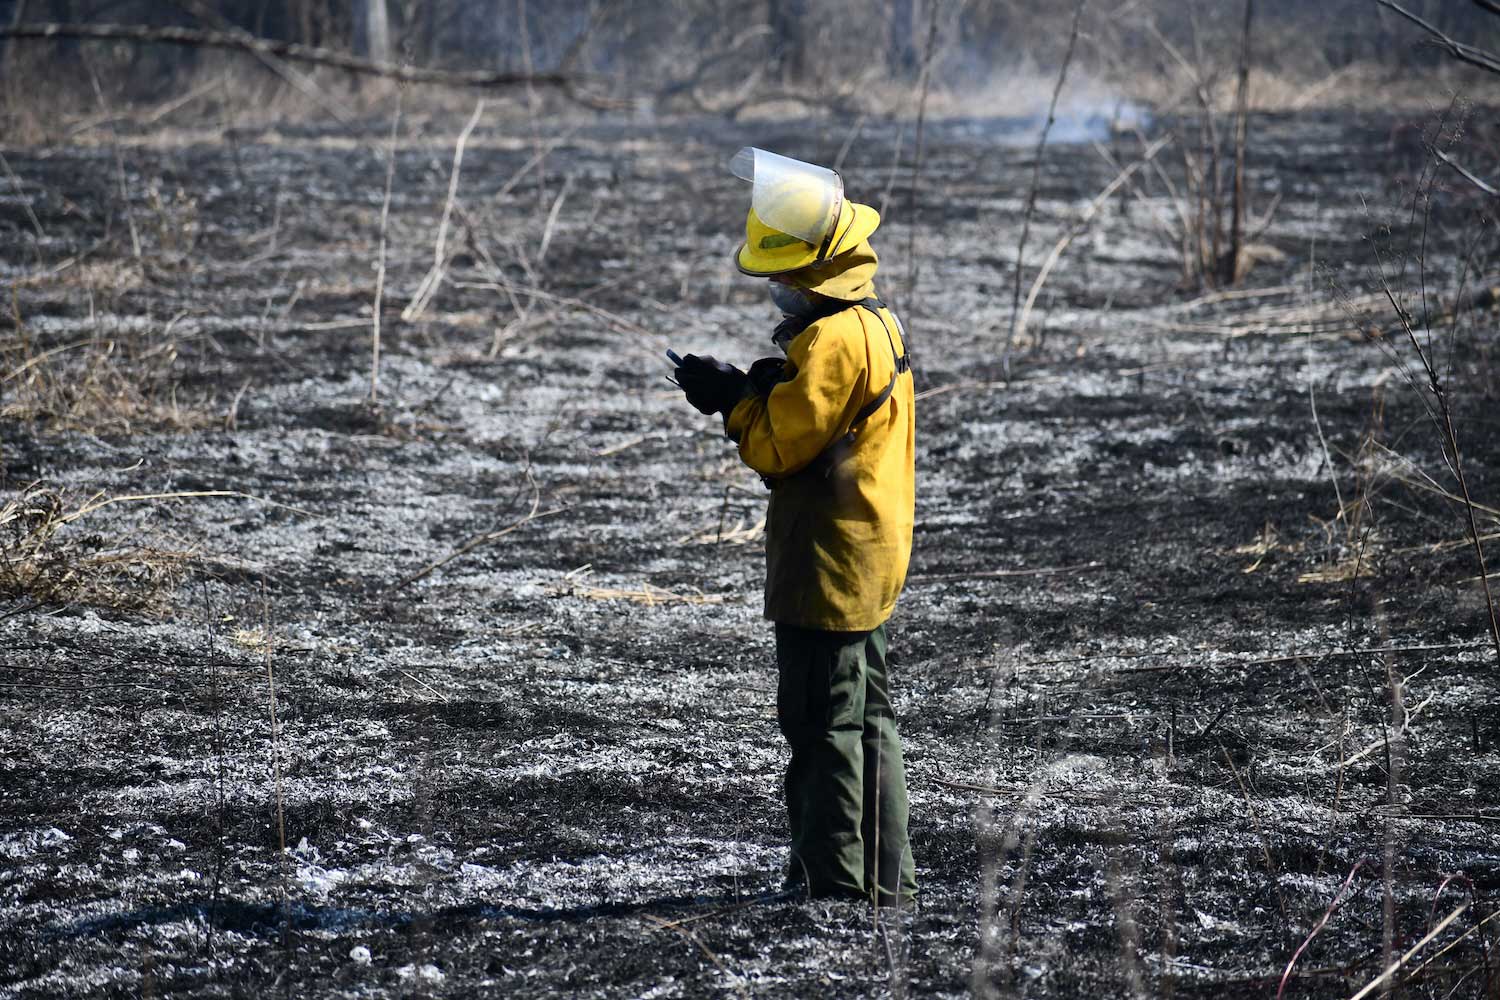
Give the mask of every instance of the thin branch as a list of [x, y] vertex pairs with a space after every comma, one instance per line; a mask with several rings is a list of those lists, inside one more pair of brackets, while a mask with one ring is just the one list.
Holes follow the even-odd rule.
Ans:
[[92, 87], [101, 110], [109, 123], [111, 139], [110, 147], [115, 165], [121, 204], [131, 239], [134, 258], [139, 261], [142, 255], [142, 245], [131, 202], [123, 158], [119, 145], [119, 136], [113, 114], [106, 99], [97, 74], [91, 62], [85, 61]]
[[44, 240], [46, 236], [42, 226], [33, 209], [30, 198], [25, 192], [19, 179], [4, 156], [0, 153], [0, 165], [10, 182], [39, 240]]
[[1434, 25], [1390, 0], [1375, 0], [1375, 2], [1417, 25], [1458, 60], [1493, 73], [1500, 73], [1500, 58], [1486, 51], [1458, 41], [1447, 35]]
[[[1469, 908], [1469, 904], [1463, 904], [1456, 908], [1397, 960], [1389, 965], [1381, 974], [1359, 991], [1351, 996], [1349, 1000], [1361, 1000], [1377, 990], [1408, 962], [1412, 957], [1436, 937]], [[1376, 0], [1383, 3], [1385, 0]]]
[[207, 491], [187, 491], [163, 493], [115, 496], [87, 503], [78, 509], [58, 518], [58, 522], [65, 524], [71, 522], [105, 507], [118, 503], [172, 499], [191, 499], [217, 497], [244, 499], [290, 511], [307, 516], [316, 516], [311, 512], [303, 509], [239, 491], [211, 490]]
[[1086, 0], [1078, 0], [1074, 10], [1068, 42], [1059, 73], [1050, 101], [1047, 115], [1034, 152], [1032, 179], [1023, 214], [1022, 229], [1017, 248], [1010, 329], [1001, 355], [1002, 366], [1009, 374], [1009, 356], [1016, 340], [1020, 309], [1025, 248], [1040, 186], [1042, 160], [1050, 130], [1055, 121], [1057, 103], [1065, 83], [1078, 40], [1080, 23]]
[[387, 230], [397, 153], [397, 142], [404, 90], [398, 88], [396, 106], [393, 115], [389, 147], [387, 153], [386, 174], [382, 207], [380, 215], [376, 283], [372, 313], [372, 353], [369, 397], [372, 403], [378, 399], [379, 377], [381, 354], [381, 316], [387, 264]]
[[258, 56], [275, 57], [315, 65], [330, 66], [353, 73], [411, 83], [429, 83], [453, 87], [495, 89], [535, 86], [557, 88], [581, 103], [589, 104], [600, 99], [582, 96], [573, 89], [582, 81], [578, 76], [558, 73], [519, 73], [507, 71], [453, 71], [407, 66], [385, 61], [370, 60], [344, 52], [241, 33], [230, 33], [183, 27], [118, 24], [33, 23], [0, 28], [0, 39], [85, 39], [245, 51]]
[[1295, 964], [1316, 937], [1328, 923], [1343, 901], [1343, 893], [1349, 888], [1358, 872], [1372, 863], [1369, 858], [1361, 858], [1355, 864], [1342, 884], [1336, 892], [1319, 920], [1290, 959], [1282, 975], [1276, 995], [1276, 1000], [1281, 1000]]
[[1023, 336], [1025, 332], [1036, 301], [1045, 282], [1069, 245], [1086, 230], [1100, 208], [1140, 169], [1153, 159], [1157, 154], [1173, 137], [1170, 133], [1155, 140], [1142, 154], [1140, 158], [1120, 171], [1086, 208], [1077, 222], [1052, 248], [1039, 271], [1029, 290], [1019, 316], [1013, 327], [1013, 337]]
[[[1428, 966], [1473, 934], [1482, 930], [1485, 925], [1500, 916], [1500, 910], [1497, 910], [1482, 920], [1478, 921], [1468, 930], [1438, 951], [1430, 958], [1406, 976], [1404, 983], [1410, 983]], [[1480, 939], [1483, 941], [1483, 934]]]
[[1244, 236], [1246, 208], [1245, 183], [1249, 111], [1249, 73], [1254, 0], [1245, 0], [1244, 18], [1235, 105], [1234, 159], [1230, 243], [1227, 262], [1221, 265], [1221, 284], [1234, 285], [1239, 277], [1241, 257], [1244, 251]]
[[1288, 909], [1279, 882], [1279, 873], [1269, 849], [1269, 841], [1259, 815], [1245, 783], [1226, 748], [1220, 743], [1219, 748], [1241, 792], [1259, 839], [1263, 857], [1271, 883], [1284, 919], [1288, 918]]
[[933, 0], [930, 7], [928, 30], [921, 67], [915, 150], [912, 174], [908, 227], [906, 295], [908, 300], [905, 304], [909, 309], [914, 298], [917, 276], [915, 240], [918, 218], [918, 191], [925, 144], [925, 117], [931, 78], [931, 65], [937, 32], [939, 3]]
[[434, 244], [434, 263], [401, 315], [403, 322], [410, 322], [421, 315], [443, 281], [447, 264], [447, 236], [458, 188], [461, 166], [467, 141], [480, 121], [484, 108], [484, 99], [476, 101], [474, 111], [456, 140], [447, 194]]
[[[268, 69], [315, 103], [323, 107], [344, 125], [352, 125], [357, 116], [352, 110], [330, 99], [316, 83], [301, 72], [270, 54], [251, 48], [250, 52]], [[257, 37], [227, 20], [201, 0], [172, 0], [173, 4], [220, 32], [254, 43]]]
[[1433, 153], [1438, 159], [1449, 166], [1473, 185], [1486, 194], [1496, 197], [1500, 197], [1500, 189], [1483, 180], [1455, 161], [1444, 151], [1434, 148]]
[[998, 570], [909, 576], [906, 580], [907, 585], [927, 583], [1022, 577], [1028, 577], [1058, 575], [1070, 575], [1102, 569], [1104, 564], [1097, 562], [1057, 567], [1043, 567], [1028, 569]]
[[269, 605], [263, 578], [261, 584], [262, 612], [262, 625], [264, 637], [263, 659], [267, 684], [270, 727], [270, 743], [273, 765], [278, 843], [278, 860], [277, 867], [280, 880], [280, 902], [285, 919], [287, 904], [285, 810], [284, 806], [283, 773], [280, 752], [278, 711], [273, 664], [274, 639], [271, 627]]
[[534, 497], [531, 511], [511, 524], [504, 528], [481, 534], [473, 538], [448, 555], [427, 565], [421, 569], [386, 588], [383, 594], [388, 594], [416, 582], [457, 558], [513, 532], [532, 521], [566, 512], [572, 508], [565, 506], [538, 513], [540, 493]]

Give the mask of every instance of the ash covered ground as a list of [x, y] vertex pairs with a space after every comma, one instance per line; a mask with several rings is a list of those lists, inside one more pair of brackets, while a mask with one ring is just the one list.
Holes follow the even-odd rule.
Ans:
[[[490, 112], [467, 142], [447, 234], [445, 277], [418, 316], [401, 319], [432, 265], [462, 113], [402, 121], [390, 196], [379, 402], [367, 399], [388, 119], [361, 127], [95, 128], [62, 145], [3, 149], [16, 181], [0, 195], [5, 337], [60, 366], [104, 344], [154, 377], [151, 414], [121, 425], [38, 412], [0, 424], [6, 491], [37, 481], [86, 497], [229, 490], [245, 496], [119, 502], [65, 527], [191, 551], [188, 576], [145, 612], [11, 600], [0, 607], [0, 996], [309, 996], [1268, 996], [1332, 900], [1343, 903], [1297, 961], [1284, 996], [1347, 996], [1464, 902], [1469, 904], [1396, 979], [1405, 996], [1486, 996], [1500, 867], [1500, 716], [1483, 600], [1458, 509], [1423, 483], [1452, 491], [1432, 425], [1393, 353], [1351, 331], [1397, 319], [1372, 296], [1375, 249], [1397, 249], [1424, 166], [1420, 116], [1306, 114], [1255, 118], [1251, 189], [1257, 211], [1276, 206], [1260, 241], [1278, 249], [1233, 297], [1184, 294], [1162, 178], [1145, 169], [1077, 237], [1048, 282], [1008, 371], [1000, 364], [1032, 149], [1003, 121], [929, 122], [913, 199], [914, 123], [599, 122], [531, 125]], [[884, 209], [882, 291], [903, 313], [919, 368], [919, 489], [912, 578], [892, 625], [894, 679], [908, 763], [921, 903], [908, 913], [776, 898], [785, 849], [769, 628], [759, 617], [764, 489], [663, 377], [665, 347], [747, 362], [768, 353], [772, 313], [761, 284], [731, 271], [747, 191], [722, 166], [745, 143], [840, 165], [851, 196]], [[1458, 324], [1452, 377], [1474, 498], [1497, 506], [1492, 318], [1477, 314]], [[1091, 142], [1049, 147], [1026, 277], [1118, 171]], [[1473, 240], [1474, 203], [1456, 190], [1433, 211], [1427, 261], [1435, 293], [1455, 295], [1463, 253], [1484, 274], [1494, 246]], [[1416, 262], [1387, 270], [1406, 302], [1420, 301]], [[1102, 149], [1128, 164], [1144, 142], [1117, 136]]]

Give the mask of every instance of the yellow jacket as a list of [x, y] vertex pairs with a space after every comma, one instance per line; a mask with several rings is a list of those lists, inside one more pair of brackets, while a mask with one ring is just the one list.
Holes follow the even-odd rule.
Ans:
[[[746, 396], [727, 416], [726, 429], [747, 465], [773, 483], [767, 519], [767, 571], [764, 617], [779, 623], [832, 631], [864, 631], [878, 627], [890, 616], [905, 580], [911, 547], [914, 506], [914, 393], [910, 372], [897, 375], [890, 398], [854, 430], [853, 442], [841, 443], [859, 413], [885, 390], [906, 350], [893, 315], [883, 307], [876, 313], [850, 302], [850, 307], [812, 323], [790, 343], [784, 378], [767, 396]], [[820, 457], [836, 442], [831, 464]], [[873, 276], [874, 256], [870, 254], [869, 276]]]

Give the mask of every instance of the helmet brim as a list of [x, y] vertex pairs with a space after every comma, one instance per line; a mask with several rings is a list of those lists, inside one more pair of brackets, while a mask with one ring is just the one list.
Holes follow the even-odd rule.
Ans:
[[[785, 247], [774, 253], [758, 251], [746, 241], [734, 252], [734, 264], [740, 272], [749, 276], [764, 277], [787, 273], [837, 256], [861, 245], [880, 226], [880, 215], [873, 207], [846, 201], [843, 205], [826, 253], [820, 256], [818, 247], [798, 240], [800, 247]], [[785, 251], [794, 249], [800, 252], [789, 253]]]

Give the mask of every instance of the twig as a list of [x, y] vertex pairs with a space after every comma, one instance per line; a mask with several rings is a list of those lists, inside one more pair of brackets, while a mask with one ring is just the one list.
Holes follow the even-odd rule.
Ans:
[[389, 586], [382, 593], [382, 597], [405, 587], [423, 578], [452, 561], [484, 545], [488, 544], [517, 530], [529, 522], [556, 515], [570, 510], [572, 506], [564, 506], [538, 513], [537, 508], [540, 495], [538, 492], [531, 511], [505, 528], [480, 534], [468, 541], [448, 555], [427, 565], [418, 571]]
[[206, 947], [211, 956], [214, 951], [214, 937], [217, 925], [217, 911], [225, 859], [224, 840], [224, 823], [227, 804], [224, 792], [225, 764], [222, 695], [220, 684], [220, 659], [213, 654], [212, 612], [206, 579], [201, 586], [204, 608], [205, 654], [211, 665], [211, 686], [214, 716], [214, 738], [213, 742], [216, 765], [214, 785], [214, 862], [206, 936]]
[[[1395, 872], [1399, 848], [1396, 831], [1389, 814], [1396, 810], [1405, 764], [1405, 736], [1411, 717], [1405, 714], [1405, 679], [1398, 674], [1391, 654], [1381, 656], [1389, 697], [1389, 726], [1382, 724], [1382, 739], [1386, 780], [1385, 813], [1382, 824], [1382, 961], [1389, 964], [1396, 945], [1398, 933], [1395, 892]], [[1372, 616], [1377, 621], [1382, 642], [1388, 638], [1389, 621], [1378, 593], [1370, 595]], [[1339, 761], [1340, 780], [1352, 759]]]
[[45, 233], [39, 221], [32, 208], [30, 197], [26, 195], [19, 179], [2, 153], [0, 153], [0, 166], [6, 174], [39, 240], [45, 239]]
[[88, 339], [65, 344], [40, 353], [32, 357], [0, 378], [0, 385], [15, 379], [30, 369], [45, 362], [52, 357], [70, 350], [89, 346], [97, 342], [92, 339]]
[[545, 223], [535, 259], [535, 264], [540, 265], [543, 261], [548, 251], [556, 223], [560, 215], [562, 206], [574, 182], [574, 175], [570, 173], [566, 175], [563, 183], [549, 210]]
[[[1105, 885], [1114, 913], [1120, 964], [1124, 966], [1126, 984], [1129, 988], [1129, 995], [1139, 1000], [1147, 996], [1139, 958], [1140, 944], [1139, 928], [1132, 905], [1133, 894], [1128, 891], [1123, 878], [1122, 865], [1123, 843], [1116, 843], [1108, 849], [1108, 862], [1105, 868]], [[1110, 810], [1118, 820], [1118, 806]]]
[[[1409, 487], [1432, 493], [1448, 501], [1459, 504], [1465, 504], [1465, 499], [1461, 496], [1452, 493], [1435, 484], [1423, 473], [1425, 481], [1413, 477], [1398, 475], [1394, 477], [1397, 481]], [[1473, 506], [1475, 510], [1482, 512], [1492, 518], [1500, 518], [1500, 508], [1492, 507], [1481, 503], [1475, 502]], [[1472, 544], [1472, 538], [1466, 537], [1463, 544], [1467, 545]], [[1482, 538], [1487, 540], [1490, 536], [1486, 534]]]
[[[1469, 904], [1462, 904], [1449, 914], [1438, 924], [1399, 958], [1388, 966], [1383, 972], [1358, 992], [1352, 995], [1348, 1000], [1362, 1000], [1381, 987], [1392, 975], [1398, 971], [1423, 947], [1436, 937], [1469, 908]], [[1385, 0], [1376, 0], [1383, 3]]]
[[263, 579], [261, 585], [263, 621], [265, 640], [263, 657], [268, 689], [268, 698], [270, 718], [270, 739], [272, 752], [276, 802], [276, 817], [279, 849], [277, 866], [281, 881], [280, 892], [284, 916], [286, 911], [287, 899], [286, 872], [285, 868], [286, 846], [282, 766], [279, 749], [279, 728], [273, 664], [274, 637], [271, 633], [269, 603]]
[[648, 434], [642, 434], [593, 452], [594, 457], [609, 457], [629, 449], [643, 443], [652, 437]]
[[[1424, 408], [1440, 434], [1444, 460], [1459, 486], [1467, 526], [1479, 569], [1497, 663], [1500, 663], [1500, 618], [1489, 581], [1486, 558], [1476, 517], [1477, 506], [1470, 492], [1447, 386], [1433, 364], [1429, 349], [1416, 334], [1411, 315], [1399, 304], [1382, 264], [1378, 275], [1381, 290], [1396, 314], [1400, 327], [1416, 354], [1422, 369], [1422, 377], [1403, 363], [1403, 372], [1411, 387], [1420, 394], [1424, 390], [1431, 395], [1436, 409], [1422, 396]], [[1424, 252], [1418, 258], [1425, 275], [1425, 246], [1428, 221], [1425, 216], [1422, 227]], [[1387, 0], [1377, 0], [1381, 5], [1406, 13]], [[1429, 213], [1431, 183], [1429, 179]], [[1498, 63], [1495, 72], [1500, 72]]]
[[[614, 326], [617, 330], [661, 340], [665, 335], [659, 330], [651, 330], [622, 316], [582, 299], [558, 295], [533, 287], [518, 289], [521, 296], [555, 303], [562, 306], [581, 309]], [[455, 282], [455, 288], [479, 288], [502, 292], [507, 290], [507, 285], [497, 282]], [[642, 350], [656, 356], [657, 352], [655, 348], [637, 345]]]
[[1433, 154], [1484, 193], [1496, 197], [1500, 197], [1500, 190], [1477, 176], [1451, 158], [1445, 151], [1434, 149]]
[[1410, 983], [1428, 966], [1441, 957], [1471, 935], [1479, 931], [1487, 924], [1500, 916], [1500, 909], [1496, 911], [1478, 922], [1441, 949], [1405, 977], [1404, 982]]
[[229, 21], [200, 0], [171, 0], [174, 4], [220, 32], [242, 39], [247, 43], [249, 52], [268, 69], [316, 104], [322, 107], [344, 125], [354, 126], [357, 116], [351, 109], [333, 100], [312, 79], [254, 44], [261, 39]]
[[403, 669], [400, 671], [403, 675], [412, 680], [436, 696], [445, 703], [449, 703], [450, 699], [445, 695], [438, 691], [430, 685]]
[[1275, 1000], [1281, 1000], [1295, 964], [1317, 935], [1327, 924], [1339, 907], [1343, 893], [1351, 884], [1359, 870], [1371, 863], [1369, 858], [1361, 858], [1352, 868], [1328, 905], [1323, 915], [1293, 954], [1282, 975]]
[[[977, 380], [961, 380], [928, 389], [916, 394], [915, 399], [922, 400], [958, 391], [986, 391], [1005, 390], [1017, 387], [1052, 384], [1076, 379], [1076, 374], [1068, 373], [1025, 378], [983, 381]], [[1154, 364], [1114, 370], [1104, 373], [1115, 377], [1128, 378], [1159, 371], [1188, 367], [1192, 362], [1181, 361]]]
[[[124, 167], [124, 161], [120, 151], [118, 130], [111, 119], [110, 126], [111, 141], [110, 146], [115, 166], [121, 201], [132, 243], [133, 256], [138, 262], [142, 255], [142, 247], [132, 205]], [[91, 63], [86, 63], [92, 87], [101, 110], [108, 116], [112, 114], [103, 92], [98, 76]]]
[[571, 138], [581, 126], [573, 125], [541, 146], [500, 187], [492, 197], [496, 201], [505, 197], [532, 170], [543, 164], [546, 159], [555, 148]]
[[626, 600], [652, 607], [676, 603], [696, 605], [710, 605], [723, 604], [724, 598], [720, 595], [690, 594], [680, 594], [644, 583], [640, 589], [632, 590], [617, 588], [582, 586], [570, 583], [567, 587], [558, 588], [556, 592], [570, 594], [593, 600]]
[[[1387, 736], [1384, 735], [1355, 754], [1341, 760], [1337, 766], [1343, 768], [1385, 748], [1387, 741]], [[1404, 713], [1404, 721], [1398, 730], [1398, 734], [1403, 734], [1409, 731], [1411, 722], [1415, 720], [1437, 696], [1431, 694], [1408, 713]]]
[[212, 490], [208, 491], [186, 491], [166, 493], [117, 496], [87, 503], [78, 509], [58, 518], [59, 523], [69, 523], [105, 507], [117, 503], [174, 499], [190, 499], [216, 497], [226, 497], [243, 499], [290, 511], [310, 517], [316, 516], [312, 512], [296, 507], [238, 491]]
[[237, 430], [237, 415], [240, 404], [251, 384], [251, 379], [246, 379], [232, 399], [226, 414], [224, 422], [224, 430], [232, 432]]
[[1244, 15], [1235, 103], [1234, 158], [1232, 186], [1230, 243], [1225, 262], [1214, 262], [1221, 265], [1221, 284], [1235, 284], [1240, 276], [1240, 262], [1243, 254], [1246, 210], [1245, 180], [1249, 114], [1249, 76], [1254, 0], [1245, 0]]
[[1049, 567], [1030, 569], [1000, 570], [908, 576], [906, 584], [941, 582], [963, 580], [1076, 574], [1102, 568], [1104, 564], [1097, 562], [1057, 567]]
[[744, 996], [748, 995], [741, 977], [732, 972], [714, 951], [698, 938], [693, 931], [675, 922], [668, 922], [647, 913], [643, 918], [657, 925], [658, 928], [671, 930], [681, 936], [694, 945], [723, 973], [730, 978], [738, 993]]
[[1339, 484], [1337, 473], [1318, 412], [1316, 400], [1311, 338], [1309, 337], [1306, 347], [1306, 361], [1308, 373], [1308, 392], [1311, 414], [1335, 496], [1340, 514], [1346, 509]]
[[442, 282], [446, 270], [447, 260], [446, 247], [447, 235], [459, 183], [460, 171], [466, 143], [480, 120], [484, 107], [484, 101], [481, 97], [477, 102], [472, 114], [456, 140], [446, 200], [442, 211], [434, 245], [434, 263], [401, 315], [403, 322], [410, 322], [421, 315]]
[[1045, 282], [1069, 245], [1086, 230], [1097, 212], [1134, 173], [1153, 159], [1156, 155], [1173, 138], [1170, 133], [1155, 140], [1142, 154], [1140, 158], [1119, 172], [1089, 205], [1078, 220], [1051, 249], [1030, 288], [1017, 320], [1013, 324], [1012, 339], [1024, 337], [1034, 305]]
[[931, 78], [931, 66], [938, 25], [939, 0], [930, 0], [928, 29], [921, 66], [914, 160], [912, 170], [910, 200], [910, 218], [908, 222], [906, 304], [908, 311], [915, 296], [917, 273], [915, 246], [915, 234], [918, 227], [918, 195], [921, 169], [924, 151], [925, 127], [925, 116]]
[[1259, 839], [1264, 861], [1284, 920], [1290, 919], [1287, 908], [1279, 883], [1279, 874], [1271, 854], [1269, 840], [1247, 787], [1226, 748], [1221, 744], [1219, 748], [1241, 792], [1250, 814]]
[[36, 601], [24, 603], [15, 608], [0, 614], [0, 621], [4, 621], [9, 618], [17, 615], [31, 612], [41, 607], [44, 602]]
[[71, 38], [239, 50], [312, 64], [330, 66], [353, 73], [387, 78], [406, 83], [430, 83], [454, 87], [492, 89], [533, 86], [556, 87], [581, 104], [597, 99], [586, 98], [572, 89], [581, 81], [578, 77], [556, 73], [519, 73], [507, 71], [475, 71], [457, 72], [408, 66], [384, 61], [370, 60], [344, 52], [239, 33], [229, 33], [184, 27], [114, 24], [33, 23], [0, 28], [0, 38], [53, 40]]
[[1087, 0], [1076, 0], [1068, 42], [1058, 77], [1049, 105], [1047, 116], [1034, 151], [1032, 179], [1023, 214], [1022, 230], [1018, 241], [1010, 327], [1001, 355], [1002, 368], [1009, 374], [1009, 357], [1016, 338], [1019, 319], [1025, 248], [1040, 186], [1042, 159], [1050, 129], [1055, 122], [1056, 107], [1068, 73], [1079, 35], [1080, 20]]
[[774, 900], [775, 896], [770, 897], [756, 896], [730, 906], [714, 909], [703, 913], [668, 921], [653, 915], [646, 915], [646, 919], [653, 921], [661, 929], [674, 929], [698, 922], [732, 914]]
[[383, 199], [380, 217], [376, 283], [372, 315], [372, 352], [369, 399], [372, 403], [377, 402], [381, 353], [381, 318], [386, 272], [387, 230], [397, 152], [397, 138], [404, 94], [404, 89], [398, 89], [396, 104], [392, 122]]
[[1479, 48], [1459, 42], [1446, 34], [1429, 22], [1389, 0], [1375, 0], [1375, 2], [1417, 25], [1430, 35], [1442, 47], [1446, 49], [1454, 58], [1492, 73], [1500, 73], [1500, 58]]

